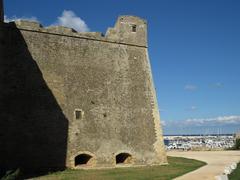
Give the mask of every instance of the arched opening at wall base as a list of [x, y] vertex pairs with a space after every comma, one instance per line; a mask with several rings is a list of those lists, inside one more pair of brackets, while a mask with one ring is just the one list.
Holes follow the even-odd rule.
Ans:
[[116, 156], [116, 164], [119, 165], [131, 164], [132, 162], [132, 155], [128, 153], [121, 153], [117, 155]]
[[75, 163], [75, 167], [82, 166], [86, 165], [89, 166], [93, 165], [93, 156], [92, 156], [88, 154], [79, 154], [79, 155], [75, 157], [74, 161]]

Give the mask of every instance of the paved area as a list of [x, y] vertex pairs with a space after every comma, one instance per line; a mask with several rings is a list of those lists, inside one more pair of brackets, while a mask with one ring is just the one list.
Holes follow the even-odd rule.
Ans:
[[228, 166], [234, 162], [239, 162], [240, 160], [240, 151], [188, 151], [184, 152], [172, 151], [167, 153], [169, 157], [170, 156], [183, 157], [187, 158], [200, 160], [205, 162], [208, 164], [207, 165], [187, 174], [180, 177], [176, 178], [176, 180], [215, 180], [215, 176], [220, 175], [224, 172], [225, 167]]

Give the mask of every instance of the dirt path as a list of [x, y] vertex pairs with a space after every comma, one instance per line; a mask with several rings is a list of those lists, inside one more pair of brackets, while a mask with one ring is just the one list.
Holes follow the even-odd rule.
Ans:
[[186, 158], [195, 159], [203, 161], [207, 163], [207, 165], [187, 174], [180, 177], [176, 178], [176, 180], [215, 180], [215, 176], [220, 175], [222, 174], [226, 166], [230, 165], [234, 162], [239, 162], [240, 160], [240, 151], [197, 151], [179, 152], [175, 151], [173, 152], [167, 152], [168, 156], [184, 157]]

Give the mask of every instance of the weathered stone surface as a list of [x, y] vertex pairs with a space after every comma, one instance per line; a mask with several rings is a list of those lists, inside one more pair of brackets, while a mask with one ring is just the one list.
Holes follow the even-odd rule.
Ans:
[[[39, 23], [22, 21], [0, 25], [0, 134], [0, 149], [1, 159], [0, 166], [5, 167], [44, 168], [66, 167], [116, 167], [116, 156], [122, 153], [126, 158], [125, 164], [130, 166], [164, 164], [166, 161], [159, 114], [147, 49], [147, 28], [146, 21], [134, 16], [120, 16], [114, 28], [110, 28], [104, 37], [99, 33], [79, 33], [70, 28], [60, 27], [43, 28]], [[83, 163], [88, 157], [92, 157], [87, 163]], [[76, 161], [82, 161], [78, 165]]]

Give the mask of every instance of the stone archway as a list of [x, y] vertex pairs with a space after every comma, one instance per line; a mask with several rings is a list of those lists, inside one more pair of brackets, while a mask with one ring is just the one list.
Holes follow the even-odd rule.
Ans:
[[115, 160], [116, 158], [116, 164], [131, 164], [132, 162], [132, 155], [128, 153], [118, 153], [120, 154], [116, 155]]

